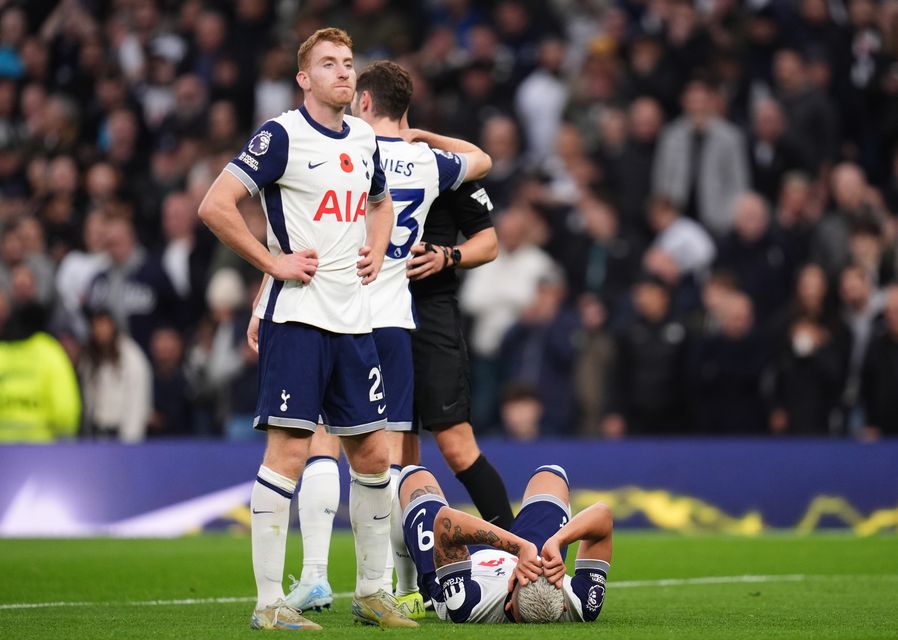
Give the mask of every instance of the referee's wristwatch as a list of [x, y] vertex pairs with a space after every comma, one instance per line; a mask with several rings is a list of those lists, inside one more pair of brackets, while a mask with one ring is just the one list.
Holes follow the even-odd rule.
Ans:
[[451, 267], [457, 267], [460, 263], [462, 259], [462, 255], [460, 249], [457, 247], [452, 247], [450, 252], [451, 262]]

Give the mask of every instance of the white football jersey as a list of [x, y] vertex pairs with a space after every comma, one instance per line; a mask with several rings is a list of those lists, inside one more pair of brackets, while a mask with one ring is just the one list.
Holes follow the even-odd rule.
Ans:
[[240, 180], [253, 195], [261, 191], [263, 207], [268, 221], [267, 245], [273, 255], [313, 248], [318, 252], [319, 266], [310, 283], [269, 279], [254, 313], [258, 317], [277, 322], [299, 322], [337, 333], [348, 334], [368, 333], [372, 330], [369, 294], [357, 274], [358, 251], [366, 242], [366, 204], [386, 198], [387, 186], [380, 164], [377, 144], [373, 130], [361, 119], [345, 115], [341, 133], [329, 129], [314, 120], [303, 106], [265, 122], [226, 169]]
[[408, 143], [399, 138], [377, 136], [381, 166], [386, 175], [395, 213], [391, 242], [386, 253], [383, 266], [376, 280], [371, 285], [373, 328], [398, 327], [412, 329], [416, 328], [408, 279], [406, 275], [406, 263], [410, 256], [410, 249], [420, 240], [430, 206], [439, 194], [448, 189], [456, 189], [462, 182], [466, 173], [466, 157], [452, 153], [433, 149], [424, 143]]
[[[492, 624], [510, 622], [504, 608], [508, 595], [508, 583], [517, 564], [517, 557], [504, 551], [493, 549], [483, 549], [471, 555], [471, 579], [480, 586], [480, 597], [470, 610], [466, 623]], [[579, 622], [596, 620], [604, 602], [605, 580], [609, 567], [606, 561], [577, 559], [575, 576], [565, 576], [563, 586], [566, 609], [559, 621]], [[445, 602], [434, 602], [435, 610], [441, 619], [450, 620], [449, 609], [457, 610], [470, 607], [469, 596], [465, 592], [463, 581], [457, 573], [439, 580], [444, 592]]]
[[[484, 549], [471, 554], [471, 577], [479, 586], [481, 591], [479, 601], [475, 603], [466, 622], [487, 624], [508, 622], [504, 609], [508, 591], [508, 582], [512, 575], [518, 561], [515, 555], [496, 549]], [[447, 588], [447, 578], [440, 581], [447, 599], [444, 603], [435, 603], [435, 610], [441, 619], [449, 620], [448, 608], [458, 609], [465, 605], [467, 596], [461, 583], [454, 588]], [[449, 576], [448, 581], [454, 579]]]

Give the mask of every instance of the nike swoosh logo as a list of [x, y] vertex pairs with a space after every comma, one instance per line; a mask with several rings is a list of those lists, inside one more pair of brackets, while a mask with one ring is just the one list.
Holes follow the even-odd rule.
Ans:
[[260, 511], [253, 509], [252, 512], [254, 514], [272, 514], [275, 512], [271, 511]]
[[310, 161], [309, 160], [308, 167], [310, 169], [314, 169], [326, 163], [328, 161], [324, 161], [314, 164]]
[[377, 411], [379, 415], [384, 413], [386, 406], [384, 405], [380, 405], [377, 407]]
[[390, 517], [390, 514], [385, 515], [380, 517], [376, 516], [373, 516], [373, 519], [376, 520], [382, 520]]
[[444, 404], [442, 405], [442, 409], [445, 413], [446, 412], [450, 411], [456, 407], [458, 403], [458, 401], [456, 401], [452, 403], [447, 405], [448, 404]]

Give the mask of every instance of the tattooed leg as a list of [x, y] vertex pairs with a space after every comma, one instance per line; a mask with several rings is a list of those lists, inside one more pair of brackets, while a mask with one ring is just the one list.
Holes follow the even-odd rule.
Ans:
[[408, 504], [414, 500], [424, 495], [431, 494], [444, 498], [444, 495], [437, 481], [431, 472], [422, 468], [420, 470], [403, 479], [399, 489], [400, 508], [405, 509]]

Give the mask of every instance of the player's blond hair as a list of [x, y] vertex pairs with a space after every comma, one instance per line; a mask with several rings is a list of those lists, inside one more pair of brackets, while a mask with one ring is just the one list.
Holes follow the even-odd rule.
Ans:
[[563, 613], [564, 601], [563, 591], [558, 589], [542, 575], [535, 582], [531, 582], [519, 589], [517, 597], [517, 609], [523, 622], [528, 623], [548, 623], [557, 622]]
[[314, 47], [321, 42], [330, 42], [337, 45], [343, 45], [347, 47], [351, 50], [353, 45], [352, 40], [348, 33], [341, 29], [332, 27], [328, 27], [316, 31], [303, 42], [300, 46], [297, 53], [298, 70], [307, 70], [311, 62], [311, 52]]

